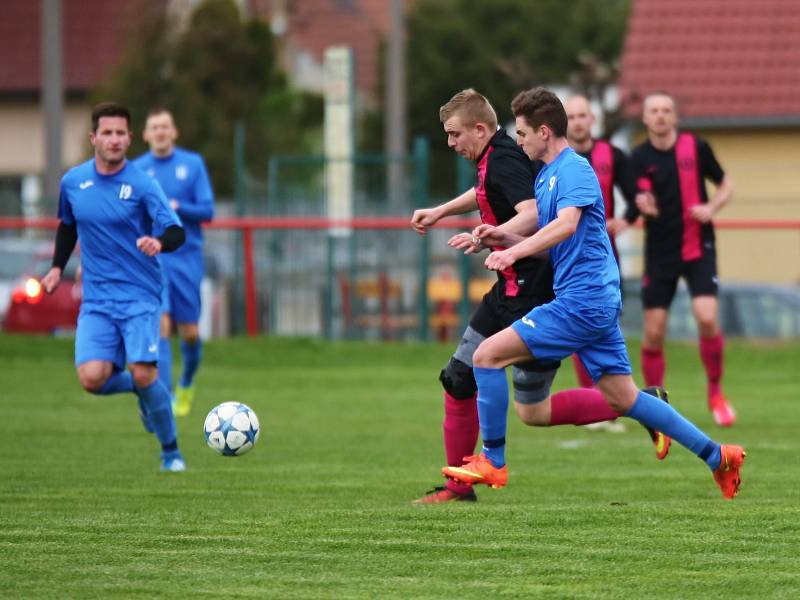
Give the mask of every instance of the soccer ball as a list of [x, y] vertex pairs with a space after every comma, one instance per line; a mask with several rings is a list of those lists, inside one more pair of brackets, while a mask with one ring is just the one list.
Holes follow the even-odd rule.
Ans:
[[224, 456], [239, 456], [248, 452], [259, 439], [260, 429], [258, 417], [249, 407], [244, 404], [236, 402], [225, 402], [212, 409], [207, 415], [204, 425], [204, 433], [207, 444], [213, 449]]

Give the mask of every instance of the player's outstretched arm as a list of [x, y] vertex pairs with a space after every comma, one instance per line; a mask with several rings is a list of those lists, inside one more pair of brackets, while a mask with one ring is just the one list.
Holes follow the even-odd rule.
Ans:
[[560, 210], [556, 218], [530, 237], [501, 252], [494, 252], [489, 255], [485, 262], [486, 267], [493, 270], [503, 270], [511, 266], [519, 259], [538, 254], [550, 248], [572, 236], [577, 229], [583, 210], [579, 207], [569, 206]]
[[459, 196], [447, 202], [436, 207], [423, 209], [418, 209], [414, 211], [410, 224], [412, 229], [420, 235], [424, 235], [429, 227], [433, 226], [441, 219], [448, 216], [470, 212], [478, 209], [477, 197], [474, 186]]
[[535, 199], [530, 199], [517, 203], [515, 207], [517, 214], [506, 222], [497, 226], [498, 230], [526, 237], [533, 235], [538, 228], [538, 208]]

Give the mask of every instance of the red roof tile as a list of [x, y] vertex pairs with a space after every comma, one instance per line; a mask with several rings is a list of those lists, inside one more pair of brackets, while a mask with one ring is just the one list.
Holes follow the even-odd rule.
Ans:
[[[92, 86], [117, 62], [129, 39], [129, 35], [136, 25], [135, 16], [152, 6], [164, 6], [167, 0], [94, 0], [66, 1], [62, 1], [63, 40], [63, 63], [65, 88], [69, 91], [84, 91]], [[3, 0], [3, 17], [0, 21], [0, 56], [4, 57], [0, 64], [0, 93], [36, 93], [40, 89], [41, 69], [41, 0]]]
[[668, 91], [679, 101], [682, 116], [689, 120], [739, 119], [750, 120], [800, 117], [800, 3], [796, 0], [699, 0], [634, 0], [623, 52], [620, 83], [621, 98], [626, 115], [639, 115], [643, 97], [653, 91]]

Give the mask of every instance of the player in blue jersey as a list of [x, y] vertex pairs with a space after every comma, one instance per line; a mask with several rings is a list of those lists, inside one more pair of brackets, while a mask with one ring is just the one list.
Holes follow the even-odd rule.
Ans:
[[[504, 270], [522, 258], [548, 252], [554, 269], [555, 301], [536, 307], [512, 325], [482, 342], [472, 357], [478, 389], [478, 409], [483, 445], [481, 455], [469, 457], [461, 467], [445, 467], [442, 473], [464, 483], [483, 483], [497, 488], [506, 486], [505, 443], [508, 395], [505, 367], [534, 357], [540, 360], [559, 360], [577, 353], [611, 409], [665, 434], [685, 446], [707, 463], [725, 498], [732, 499], [738, 492], [745, 451], [739, 446], [717, 444], [665, 402], [638, 389], [633, 380], [625, 343], [618, 323], [621, 305], [618, 268], [606, 232], [602, 192], [591, 165], [567, 145], [567, 116], [559, 98], [542, 87], [520, 93], [512, 103], [519, 144], [530, 158], [543, 160], [546, 164], [536, 178], [534, 194], [538, 210], [538, 232], [527, 238], [508, 230], [500, 231], [490, 225], [480, 225], [472, 234], [490, 244], [508, 249], [491, 253], [484, 263], [492, 270]], [[525, 423], [536, 425], [549, 422], [550, 398], [535, 404], [516, 405], [517, 413]]]
[[90, 393], [104, 395], [126, 392], [135, 392], [149, 429], [155, 433], [161, 445], [161, 470], [166, 471], [184, 471], [186, 467], [178, 448], [170, 395], [158, 378], [158, 329], [162, 286], [161, 271], [156, 255], [176, 250], [185, 241], [181, 220], [170, 207], [162, 190], [149, 176], [128, 162], [125, 156], [132, 139], [129, 111], [118, 103], [102, 103], [93, 110], [90, 138], [95, 157], [67, 171], [61, 182], [58, 217], [60, 221], [56, 236], [52, 267], [42, 280], [43, 288], [51, 294], [59, 284], [62, 272], [79, 238], [81, 242], [83, 300], [78, 320], [75, 345], [75, 363], [80, 383]]
[[[204, 162], [200, 155], [176, 146], [178, 133], [172, 114], [164, 108], [154, 108], [148, 114], [143, 137], [151, 150], [135, 160], [135, 164], [158, 181], [168, 198], [172, 207], [183, 221], [186, 234], [186, 242], [179, 250], [161, 259], [169, 286], [168, 293], [169, 308], [163, 312], [162, 318], [160, 347], [163, 352], [169, 352], [169, 337], [173, 321], [177, 326], [183, 363], [183, 370], [175, 392], [174, 410], [177, 416], [184, 416], [189, 413], [194, 396], [194, 378], [200, 363], [202, 347], [198, 326], [201, 309], [201, 284], [204, 274], [203, 241], [202, 223], [212, 220], [214, 213], [214, 196]], [[164, 369], [161, 374], [162, 381], [171, 388], [171, 370]]]

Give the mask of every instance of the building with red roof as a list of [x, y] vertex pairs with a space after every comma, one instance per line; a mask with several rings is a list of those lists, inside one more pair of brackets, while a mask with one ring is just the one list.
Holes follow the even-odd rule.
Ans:
[[[719, 218], [800, 219], [800, 28], [800, 1], [790, 0], [633, 0], [622, 58], [619, 91], [623, 112], [638, 121], [644, 96], [655, 91], [666, 91], [676, 99], [682, 126], [708, 139], [737, 192]], [[726, 279], [800, 283], [800, 255], [796, 231], [723, 231], [718, 234], [721, 276]], [[787, 260], [775, 260], [777, 255]]]
[[[324, 50], [331, 45], [349, 45], [354, 50], [357, 96], [362, 107], [374, 104], [378, 91], [380, 46], [389, 25], [389, 3], [385, 0], [235, 0], [245, 13], [267, 17], [280, 43], [285, 66], [296, 86], [322, 92]], [[0, 128], [0, 194], [18, 195], [23, 187], [35, 191], [44, 166], [44, 142], [43, 119], [40, 103], [42, 60], [42, 0], [4, 0], [0, 25]], [[65, 167], [76, 163], [88, 155], [89, 108], [86, 104], [87, 93], [116, 65], [138, 24], [138, 17], [150, 10], [171, 10], [178, 14], [188, 14], [200, 0], [62, 0], [63, 78], [65, 92], [62, 154]]]

